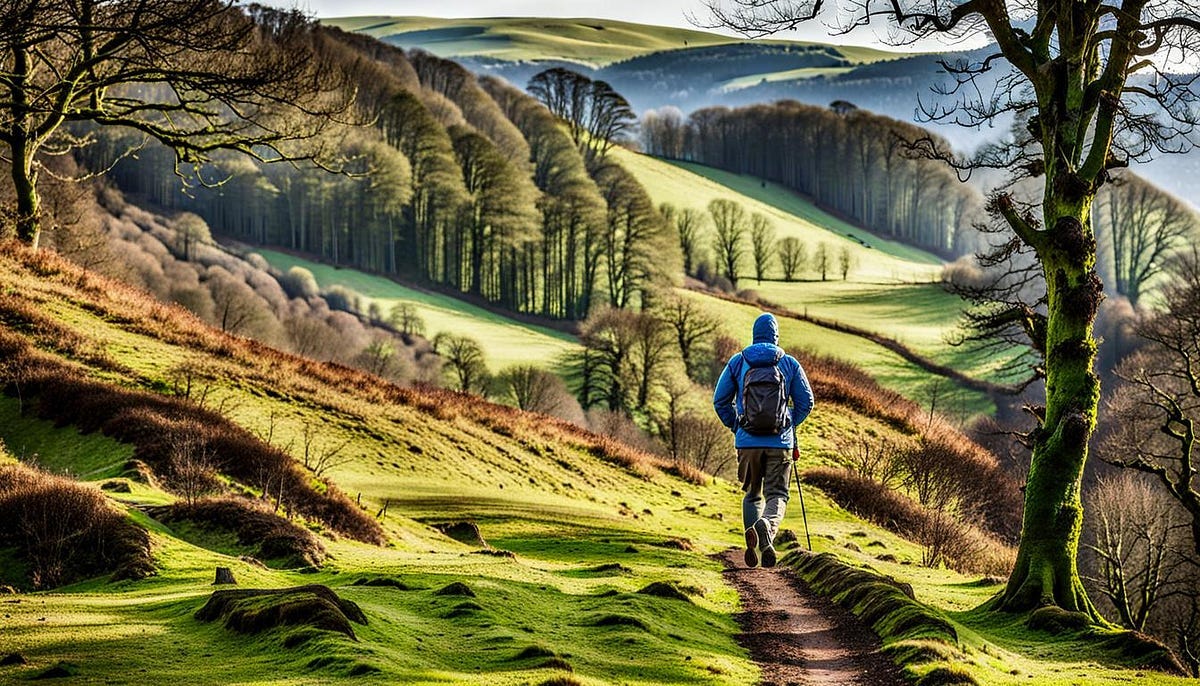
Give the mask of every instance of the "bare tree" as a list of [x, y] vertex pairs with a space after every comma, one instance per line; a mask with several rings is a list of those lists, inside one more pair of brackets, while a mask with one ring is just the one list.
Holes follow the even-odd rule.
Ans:
[[579, 73], [560, 67], [555, 67], [536, 74], [529, 82], [527, 90], [557, 116], [567, 122], [573, 138], [589, 164], [603, 159], [614, 144], [624, 139], [638, 121], [628, 101], [604, 81], [595, 81]]
[[797, 274], [805, 269], [808, 260], [807, 255], [807, 246], [796, 237], [788, 236], [778, 242], [776, 250], [778, 254], [785, 281], [794, 281]]
[[320, 427], [312, 421], [307, 421], [303, 423], [302, 434], [302, 460], [304, 467], [311, 470], [315, 476], [320, 477], [329, 471], [353, 461], [354, 457], [344, 452], [351, 442], [348, 438], [339, 442], [325, 441], [318, 441]]
[[198, 428], [188, 427], [175, 430], [172, 435], [171, 449], [166, 472], [166, 485], [183, 496], [187, 504], [193, 504], [197, 499], [219, 490], [218, 472], [216, 460]]
[[1142, 180], [1130, 175], [1121, 175], [1098, 196], [1095, 209], [1098, 247], [1112, 271], [1115, 290], [1137, 305], [1147, 285], [1166, 269], [1174, 252], [1184, 246], [1189, 238], [1196, 236], [1197, 216], [1181, 202]]
[[843, 463], [858, 476], [875, 481], [889, 488], [894, 488], [903, 475], [903, 469], [899, 456], [901, 451], [895, 443], [885, 436], [882, 437], [869, 430], [861, 433], [841, 434], [834, 442]]
[[609, 412], [626, 411], [628, 403], [628, 378], [633, 364], [637, 343], [637, 313], [619, 309], [609, 308], [591, 316], [581, 325], [580, 340], [584, 347], [584, 388], [581, 394], [581, 404], [588, 410], [597, 401], [604, 401]]
[[741, 262], [745, 252], [746, 214], [742, 206], [733, 201], [725, 199], [715, 199], [709, 203], [708, 210], [713, 222], [715, 233], [713, 245], [717, 261], [724, 269], [726, 277], [736, 289]]
[[660, 212], [666, 220], [668, 225], [674, 228], [678, 236], [679, 243], [683, 258], [684, 273], [688, 275], [694, 274], [701, 257], [700, 252], [705, 222], [705, 217], [704, 213], [694, 208], [684, 208], [680, 210], [667, 203], [663, 203], [660, 207]]
[[673, 336], [677, 331], [652, 310], [639, 313], [636, 323], [636, 351], [634, 369], [637, 390], [636, 403], [637, 408], [647, 409], [651, 403], [653, 390], [664, 384], [668, 369], [678, 366], [680, 360], [674, 356], [674, 350], [671, 344]]
[[190, 212], [185, 212], [175, 219], [176, 232], [181, 241], [180, 252], [183, 260], [192, 260], [194, 256], [194, 249], [197, 244], [209, 243], [212, 239], [209, 225], [199, 216]]
[[[1048, 603], [1099, 618], [1079, 578], [1076, 561], [1082, 520], [1080, 485], [1100, 396], [1100, 382], [1092, 368], [1096, 350], [1092, 324], [1101, 299], [1101, 283], [1094, 269], [1097, 252], [1091, 213], [1093, 200], [1114, 169], [1159, 153], [1185, 150], [1196, 120], [1196, 77], [1161, 71], [1163, 63], [1187, 64], [1196, 56], [1200, 25], [1197, 4], [1188, 0], [1122, 0], [1113, 3], [1048, 0], [1034, 4], [975, 0], [858, 0], [844, 10], [846, 31], [882, 19], [900, 41], [938, 34], [954, 40], [985, 34], [995, 43], [982, 59], [943, 64], [953, 83], [942, 91], [947, 98], [924, 112], [932, 119], [979, 125], [1016, 112], [1023, 122], [1011, 139], [983, 150], [972, 160], [955, 159], [931, 138], [915, 142], [915, 149], [965, 169], [986, 166], [1007, 171], [1011, 179], [1042, 178], [1040, 202], [1025, 206], [1006, 188], [994, 193], [988, 209], [1003, 220], [1010, 244], [1032, 253], [1045, 292], [1039, 304], [995, 309], [996, 316], [1022, 327], [1044, 359], [1046, 406], [1033, 412], [1039, 424], [1028, 439], [1033, 451], [1018, 558], [1004, 593], [990, 606], [997, 610], [1027, 611]], [[790, 28], [818, 16], [824, 0], [708, 0], [714, 23], [756, 36]]]
[[42, 227], [38, 182], [45, 155], [60, 155], [89, 144], [93, 140], [78, 123], [123, 127], [136, 133], [131, 153], [145, 140], [158, 140], [176, 151], [177, 168], [187, 164], [198, 169], [217, 150], [235, 150], [262, 159], [296, 159], [320, 156], [320, 149], [295, 146], [298, 141], [314, 141], [333, 116], [346, 111], [354, 94], [342, 74], [317, 51], [311, 23], [298, 12], [281, 12], [257, 6], [247, 11], [227, 0], [86, 0], [66, 4], [57, 0], [30, 0], [0, 4], [0, 43], [6, 47], [0, 60], [0, 141], [6, 146], [17, 202], [17, 228], [20, 239], [36, 247]]
[[1198, 468], [1197, 433], [1200, 422], [1200, 249], [1175, 260], [1168, 285], [1164, 289], [1165, 312], [1142, 323], [1137, 332], [1149, 342], [1147, 346], [1124, 361], [1116, 371], [1122, 382], [1108, 403], [1114, 420], [1101, 457], [1110, 464], [1151, 474], [1167, 493], [1188, 512], [1195, 553], [1200, 557], [1200, 488], [1195, 477]]
[[1144, 632], [1160, 600], [1170, 595], [1181, 578], [1187, 560], [1175, 548], [1177, 530], [1185, 527], [1174, 506], [1134, 474], [1127, 472], [1113, 478], [1103, 479], [1094, 486], [1088, 499], [1093, 531], [1088, 547], [1095, 556], [1095, 576], [1091, 580], [1093, 585], [1115, 610], [1125, 628]]
[[766, 217], [759, 213], [752, 213], [750, 220], [750, 233], [753, 258], [757, 283], [761, 284], [767, 269], [774, 256], [773, 250], [775, 242], [775, 228]]
[[398, 381], [405, 377], [408, 365], [404, 355], [400, 354], [397, 342], [391, 334], [381, 333], [375, 333], [368, 344], [353, 357], [353, 364], [357, 367], [380, 378], [394, 381]]
[[847, 280], [849, 272], [853, 264], [852, 255], [848, 246], [843, 246], [839, 253], [839, 270], [842, 280]]
[[573, 402], [569, 392], [561, 378], [550, 372], [533, 365], [522, 364], [509, 367], [501, 371], [498, 378], [518, 407], [523, 410], [557, 416]]
[[222, 331], [235, 334], [247, 335], [254, 326], [269, 317], [264, 301], [244, 281], [222, 269], [214, 268], [213, 274], [210, 278], [212, 296], [215, 308], [214, 315], [214, 322]]
[[821, 241], [818, 245], [813, 258], [814, 268], [820, 275], [822, 281], [826, 281], [828, 273], [832, 266], [832, 257], [830, 253], [830, 249], [827, 243]]
[[435, 337], [432, 342], [435, 351], [445, 359], [447, 364], [456, 376], [458, 390], [470, 393], [483, 393], [486, 389], [489, 379], [489, 374], [483, 350], [477, 341], [469, 337], [443, 333]]
[[698, 379], [703, 376], [706, 362], [699, 349], [703, 342], [712, 337], [719, 328], [719, 321], [702, 307], [695, 299], [680, 295], [669, 295], [659, 305], [654, 312], [673, 329], [680, 354], [689, 378]]
[[424, 335], [425, 325], [414, 304], [407, 302], [399, 302], [392, 307], [389, 313], [388, 323], [407, 336]]

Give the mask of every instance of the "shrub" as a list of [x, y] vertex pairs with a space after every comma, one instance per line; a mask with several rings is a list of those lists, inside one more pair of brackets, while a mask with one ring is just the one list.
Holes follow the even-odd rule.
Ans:
[[293, 266], [277, 278], [280, 285], [289, 297], [307, 300], [316, 297], [319, 291], [317, 283], [314, 276], [310, 270], [297, 266]]
[[114, 580], [143, 578], [153, 574], [149, 535], [112, 506], [103, 494], [78, 483], [21, 465], [2, 465], [0, 469], [0, 546], [15, 548], [26, 564], [30, 583], [36, 588], [52, 588], [102, 573], [111, 573]]
[[356, 314], [363, 311], [362, 305], [363, 299], [361, 295], [349, 288], [339, 285], [334, 285], [326, 291], [323, 295], [330, 309]]
[[[188, 443], [191, 454], [204, 456], [203, 462], [222, 472], [271, 496], [277, 504], [318, 521], [356, 540], [381, 544], [384, 539], [381, 525], [328, 482], [314, 488], [313, 479], [281, 449], [270, 446], [222, 415], [183, 398], [125, 389], [88, 379], [53, 359], [20, 347], [20, 340], [6, 347], [0, 331], [0, 353], [7, 347], [38, 360], [36, 375], [25, 383], [29, 393], [37, 394], [39, 414], [60, 424], [75, 424], [83, 433], [100, 429], [107, 435], [135, 446], [134, 457], [150, 466], [165, 481], [179, 483], [175, 466], [181, 440]], [[205, 492], [204, 484], [211, 484], [201, 469], [192, 498]]]
[[846, 510], [922, 545], [924, 565], [935, 567], [944, 564], [958, 571], [967, 573], [1009, 574], [1015, 558], [1012, 549], [976, 528], [957, 519], [945, 512], [927, 510], [908, 497], [872, 480], [860, 477], [846, 470], [822, 467], [808, 470], [800, 476], [804, 482], [820, 489]]
[[239, 545], [255, 547], [255, 556], [263, 560], [277, 560], [286, 565], [321, 566], [327, 553], [317, 537], [309, 531], [273, 513], [264, 503], [237, 497], [204, 498], [193, 503], [182, 503], [149, 509], [149, 514], [165, 523], [184, 521], [236, 534]]

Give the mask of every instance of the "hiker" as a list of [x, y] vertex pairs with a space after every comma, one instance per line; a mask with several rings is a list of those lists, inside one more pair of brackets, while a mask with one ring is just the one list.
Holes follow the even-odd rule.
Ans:
[[814, 397], [805, 372], [797, 360], [778, 347], [778, 324], [773, 315], [764, 312], [753, 324], [753, 343], [729, 360], [716, 386], [713, 400], [716, 413], [724, 425], [734, 432], [738, 463], [738, 475], [745, 493], [743, 500], [743, 519], [746, 545], [745, 560], [748, 567], [773, 567], [777, 561], [773, 543], [788, 504], [791, 462], [799, 456], [794, 431], [809, 415], [814, 405]]

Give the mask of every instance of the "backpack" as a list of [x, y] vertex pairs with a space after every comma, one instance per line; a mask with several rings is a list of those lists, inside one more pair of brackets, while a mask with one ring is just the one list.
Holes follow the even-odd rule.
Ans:
[[743, 413], [738, 420], [739, 426], [748, 433], [754, 435], [778, 435], [786, 429], [790, 422], [790, 416], [787, 405], [786, 379], [776, 363], [769, 366], [752, 366], [743, 374], [741, 392]]

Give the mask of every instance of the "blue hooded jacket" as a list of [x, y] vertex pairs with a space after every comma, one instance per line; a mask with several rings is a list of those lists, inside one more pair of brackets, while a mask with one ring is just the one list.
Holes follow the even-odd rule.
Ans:
[[[798, 361], [778, 347], [778, 325], [772, 314], [764, 313], [758, 317], [753, 326], [753, 343], [729, 360], [715, 388], [713, 401], [716, 412], [723, 424], [735, 433], [735, 448], [762, 448], [789, 449], [793, 447], [794, 431], [809, 415], [814, 405], [814, 397], [805, 373]], [[792, 402], [791, 423], [778, 435], [761, 436], [748, 433], [737, 424], [743, 410], [741, 394], [742, 378], [750, 366], [764, 366], [775, 364], [784, 376], [789, 398]]]

